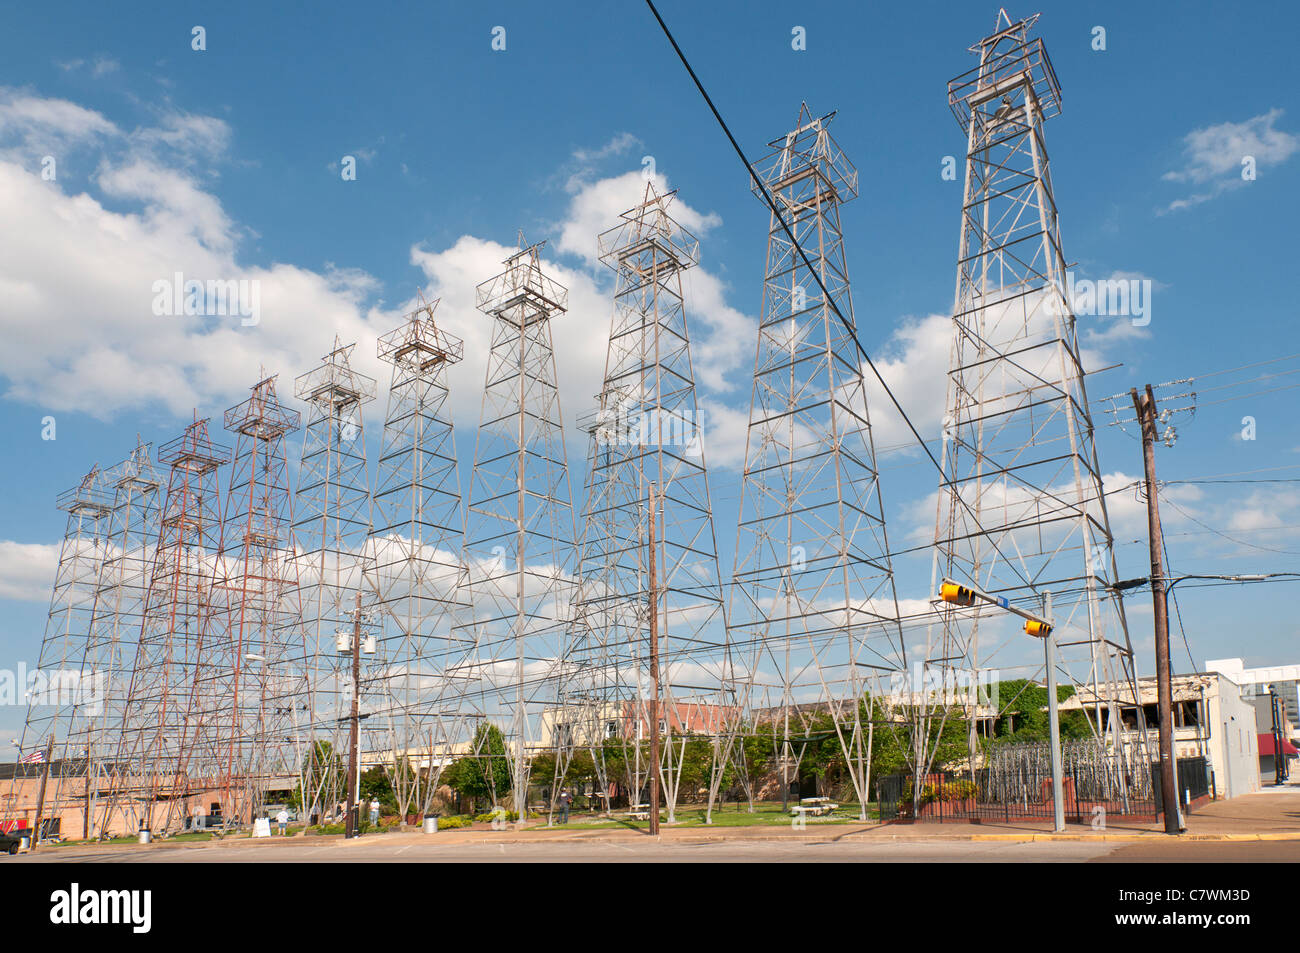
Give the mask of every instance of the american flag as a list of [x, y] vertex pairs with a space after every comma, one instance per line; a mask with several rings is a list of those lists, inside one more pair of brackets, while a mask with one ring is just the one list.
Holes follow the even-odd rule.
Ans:
[[43, 763], [45, 759], [44, 751], [39, 749], [21, 758], [21, 763], [30, 764]]

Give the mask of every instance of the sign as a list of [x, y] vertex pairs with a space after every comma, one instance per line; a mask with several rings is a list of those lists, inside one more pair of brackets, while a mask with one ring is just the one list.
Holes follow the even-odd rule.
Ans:
[[268, 818], [260, 818], [255, 820], [253, 835], [254, 838], [265, 837], [272, 837], [271, 833], [270, 822]]

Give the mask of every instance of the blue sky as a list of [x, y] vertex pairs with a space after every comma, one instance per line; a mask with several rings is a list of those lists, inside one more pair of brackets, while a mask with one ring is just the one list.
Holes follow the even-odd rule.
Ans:
[[[595, 235], [635, 200], [645, 155], [680, 197], [678, 211], [703, 242], [688, 301], [702, 395], [720, 422], [744, 419], [768, 215], [749, 191], [744, 173], [643, 4], [175, 4], [155, 8], [76, 3], [12, 8], [0, 44], [0, 324], [0, 437], [7, 448], [0, 495], [0, 669], [36, 664], [63, 518], [52, 501], [91, 466], [121, 460], [139, 433], [156, 444], [172, 437], [196, 409], [213, 417], [243, 396], [264, 361], [285, 394], [340, 333], [372, 355], [374, 336], [396, 326], [419, 286], [443, 297], [439, 317], [473, 349], [487, 344], [486, 319], [472, 311], [472, 285], [490, 276], [519, 231], [550, 243], [545, 254], [574, 297], [556, 332], [567, 420], [586, 410], [599, 381], [610, 312], [610, 279], [590, 255]], [[1300, 12], [1288, 4], [1254, 6], [1247, 17], [1226, 6], [1186, 2], [1177, 9], [1042, 3], [1039, 25], [1063, 89], [1063, 112], [1046, 127], [1066, 255], [1081, 277], [1135, 276], [1154, 282], [1150, 326], [1080, 318], [1081, 336], [1097, 367], [1121, 364], [1088, 380], [1093, 399], [1141, 384], [1221, 371], [1294, 354], [1296, 221], [1300, 220], [1300, 103], [1293, 48]], [[860, 172], [861, 196], [843, 214], [861, 337], [927, 437], [938, 433], [962, 183], [940, 178], [944, 156], [961, 157], [965, 140], [947, 108], [945, 82], [975, 64], [967, 48], [993, 26], [996, 4], [689, 3], [661, 0], [660, 9], [750, 157], [791, 126], [803, 99], [816, 111], [839, 110], [832, 130]], [[1289, 483], [1170, 484], [1164, 516], [1174, 572], [1300, 571], [1300, 493]], [[1205, 394], [1196, 418], [1179, 420], [1177, 446], [1157, 451], [1164, 480], [1300, 478], [1294, 389], [1211, 406], [1210, 401], [1292, 383], [1296, 375]], [[1243, 655], [1250, 665], [1295, 661], [1292, 584], [1179, 590], [1192, 660]], [[175, 273], [261, 280], [261, 323], [244, 329], [228, 319], [154, 317], [150, 283]], [[936, 475], [914, 449], [881, 453], [886, 509], [895, 546], [934, 520], [924, 509]], [[709, 441], [724, 578], [731, 564], [737, 453], [722, 427]], [[1111, 498], [1121, 576], [1145, 575], [1145, 522], [1131, 492]], [[482, 358], [465, 360], [452, 380], [464, 471], [468, 468], [482, 376]], [[1141, 472], [1139, 445], [1097, 417], [1102, 470], [1120, 482]], [[930, 561], [923, 554], [898, 561], [900, 596], [924, 600]], [[1150, 609], [1131, 618], [1142, 671], [1150, 671]], [[1296, 359], [1205, 380], [1205, 388], [1297, 368]], [[904, 443], [900, 422], [873, 406], [880, 448]], [[0, 754], [23, 716], [0, 707]], [[581, 488], [582, 445], [569, 442], [574, 488]], [[1256, 154], [1257, 179], [1240, 179], [1240, 154]], [[383, 399], [370, 408], [370, 441], [377, 440]], [[792, 27], [806, 28], [807, 50], [791, 50]], [[1256, 440], [1241, 440], [1242, 416], [1256, 418]], [[356, 156], [356, 181], [342, 180], [340, 161]], [[40, 439], [44, 416], [57, 418], [57, 439]], [[41, 180], [43, 156], [55, 156], [56, 180]], [[191, 50], [193, 26], [206, 28], [206, 50]], [[505, 27], [506, 50], [491, 49], [493, 27]], [[1106, 28], [1106, 50], [1092, 50], [1093, 27]], [[1176, 629], [1175, 664], [1190, 666]]]

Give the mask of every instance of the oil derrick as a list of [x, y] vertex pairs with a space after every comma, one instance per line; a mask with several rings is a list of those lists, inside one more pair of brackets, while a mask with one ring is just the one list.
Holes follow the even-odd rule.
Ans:
[[291, 509], [285, 437], [300, 428], [300, 413], [281, 404], [275, 393], [275, 376], [267, 376], [254, 385], [250, 397], [225, 411], [224, 426], [236, 439], [226, 498], [222, 538], [221, 578], [214, 596], [214, 611], [224, 614], [223, 642], [208, 645], [215, 681], [202, 693], [205, 703], [200, 749], [214, 752], [213, 779], [226, 815], [246, 824], [258, 815], [267, 781], [295, 775], [292, 723], [294, 691], [300, 687], [289, 670], [302, 656]]
[[[438, 301], [422, 301], [401, 326], [378, 339], [378, 357], [393, 366], [374, 496], [369, 591], [375, 594], [375, 622], [379, 627], [378, 652], [373, 662], [373, 694], [386, 710], [367, 720], [373, 748], [389, 754], [389, 770], [401, 817], [428, 812], [445, 756], [468, 737], [469, 712], [461, 696], [463, 682], [447, 672], [464, 653], [459, 625], [469, 618], [462, 603], [464, 522], [452, 419], [447, 405], [447, 369], [463, 357], [463, 341], [439, 328], [433, 318]], [[429, 762], [427, 776], [418, 768], [422, 760]]]
[[861, 700], [878, 676], [906, 668], [845, 256], [839, 207], [857, 194], [857, 172], [828, 132], [834, 113], [817, 118], [804, 105], [792, 132], [773, 141], [756, 170], [781, 214], [771, 216], [729, 617], [731, 643], [752, 700], [763, 700], [762, 711], [746, 713], [742, 730], [772, 734], [788, 787], [807, 742], [835, 736], [860, 803], [865, 806], [872, 734]]
[[105, 482], [113, 490], [113, 507], [110, 519], [108, 545], [92, 627], [92, 637], [84, 669], [96, 673], [104, 690], [103, 712], [87, 722], [85, 739], [73, 738], [72, 744], [85, 750], [88, 767], [86, 805], [90, 819], [82, 833], [89, 837], [103, 831], [111, 801], [104, 797], [112, 791], [120, 776], [115, 759], [124, 727], [127, 698], [149, 584], [150, 565], [157, 546], [161, 479], [152, 461], [150, 445], [139, 440], [128, 458], [105, 474]]
[[[1117, 687], [1132, 680], [1132, 656], [1123, 607], [1108, 585], [1116, 579], [1114, 555], [1074, 319], [1066, 293], [1066, 274], [1044, 133], [1045, 122], [1060, 113], [1060, 89], [1041, 39], [1029, 36], [1037, 15], [1014, 22], [1001, 10], [994, 31], [971, 48], [980, 64], [947, 84], [950, 108], [968, 138], [942, 462], [936, 521], [932, 592], [943, 577], [974, 584], [995, 595], [1040, 610], [1044, 592], [1051, 591], [1063, 672], [1077, 685], [1090, 685], [1114, 707]], [[927, 684], [950, 684], [987, 667], [1040, 669], [1039, 649], [997, 609], [944, 606], [927, 640]], [[1094, 730], [1101, 735], [1100, 714], [1094, 711]]]
[[352, 689], [351, 657], [339, 652], [338, 633], [353, 631], [357, 593], [363, 590], [367, 543], [371, 527], [371, 506], [364, 436], [362, 406], [376, 397], [376, 381], [351, 369], [349, 358], [356, 344], [342, 345], [336, 337], [334, 349], [323, 357], [321, 365], [295, 379], [295, 394], [309, 405], [294, 505], [294, 534], [299, 548], [298, 571], [305, 657], [306, 699], [300, 726], [310, 740], [310, 749], [303, 753], [303, 803], [327, 809], [345, 797], [342, 769], [347, 759], [347, 729]]
[[[639, 792], [647, 781], [648, 756], [640, 744], [630, 743], [626, 713], [635, 713], [637, 693], [634, 679], [623, 678], [613, 661], [620, 655], [619, 643], [641, 639], [646, 607], [617, 596], [618, 550], [627, 544], [615, 535], [617, 508], [602, 504], [608, 485], [606, 478], [619, 454], [618, 447], [628, 445], [630, 424], [616, 396], [604, 401], [597, 395], [597, 409], [579, 418], [577, 427], [585, 435], [587, 468], [584, 486], [581, 529], [577, 544], [577, 578], [566, 660], [558, 677], [556, 705], [549, 715], [547, 728], [557, 755], [551, 809], [576, 754], [584, 748], [590, 752], [597, 785], [609, 810], [611, 783], [625, 785], [629, 791]], [[611, 743], [621, 748], [623, 772], [611, 778], [605, 752]]]
[[[529, 750], [541, 746], [541, 721], [549, 704], [553, 708], [558, 670], [572, 597], [574, 523], [550, 320], [567, 309], [568, 291], [541, 271], [540, 244], [525, 246], [521, 235], [519, 251], [505, 260], [505, 271], [477, 287], [477, 307], [494, 321], [477, 437], [466, 532], [467, 600], [473, 607], [473, 623], [463, 637], [475, 645], [466, 662], [455, 666], [487, 724], [501, 731], [510, 761], [510, 783], [514, 807], [523, 817], [529, 776]], [[477, 742], [492, 742], [492, 731], [475, 731]]]
[[[648, 182], [643, 199], [597, 240], [602, 260], [616, 272], [616, 284], [604, 384], [596, 419], [588, 424], [591, 454], [578, 569], [580, 590], [575, 603], [575, 642], [564, 667], [563, 726], [556, 740], [589, 746], [599, 762], [613, 722], [628, 774], [623, 781], [634, 795], [642, 790], [649, 770], [642, 744], [652, 729], [649, 704], [654, 697], [648, 660], [650, 599], [648, 501], [652, 487], [656, 497], [656, 604], [660, 670], [657, 711], [663, 744], [658, 772], [670, 823], [675, 819], [685, 746], [705, 739], [717, 755], [729, 707], [722, 691], [726, 658], [726, 631], [710, 497], [682, 289], [682, 272], [698, 263], [699, 241], [669, 215], [676, 192], [659, 195]], [[710, 804], [723, 774], [716, 769], [710, 779]]]
[[83, 794], [82, 780], [89, 777], [86, 749], [95, 720], [103, 714], [104, 696], [103, 673], [87, 664], [93, 662], [94, 619], [109, 543], [112, 495], [98, 466], [93, 466], [77, 486], [58, 495], [57, 504], [67, 517], [36, 676], [27, 699], [28, 707], [20, 748], [25, 758], [40, 759], [40, 766], [21, 765], [9, 792], [21, 777], [49, 770], [51, 789], [46, 794], [46, 803], [60, 809]]
[[187, 812], [186, 797], [210, 788], [216, 752], [200, 749], [204, 738], [203, 719], [212, 709], [211, 693], [220, 679], [230, 675], [214, 665], [212, 647], [224, 644], [223, 618], [213, 599], [219, 581], [221, 533], [218, 468], [230, 460], [229, 449], [211, 442], [206, 419], [196, 419], [183, 434], [160, 447], [159, 461], [170, 468], [167, 496], [161, 512], [158, 542], [150, 567], [150, 577], [120, 743], [119, 770], [135, 803], [123, 804], [124, 812], [150, 829], [173, 830], [181, 827]]

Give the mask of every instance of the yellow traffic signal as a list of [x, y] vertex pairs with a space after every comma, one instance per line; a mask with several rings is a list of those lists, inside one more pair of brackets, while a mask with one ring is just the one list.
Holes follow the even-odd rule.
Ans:
[[963, 606], [970, 606], [974, 604], [975, 596], [971, 589], [954, 583], [945, 582], [941, 586], [940, 596], [943, 601]]
[[1052, 632], [1052, 626], [1044, 622], [1034, 621], [1026, 621], [1024, 624], [1024, 630], [1028, 635], [1041, 638], [1045, 638]]

